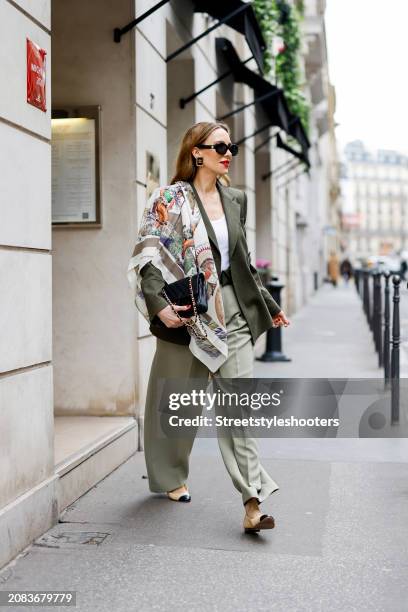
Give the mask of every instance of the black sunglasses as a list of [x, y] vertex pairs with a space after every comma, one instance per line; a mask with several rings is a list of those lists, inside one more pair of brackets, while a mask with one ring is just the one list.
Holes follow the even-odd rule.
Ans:
[[239, 148], [237, 144], [233, 144], [231, 143], [227, 144], [224, 142], [220, 142], [212, 145], [201, 144], [195, 145], [200, 149], [214, 149], [220, 155], [224, 155], [229, 149], [232, 156], [238, 155]]

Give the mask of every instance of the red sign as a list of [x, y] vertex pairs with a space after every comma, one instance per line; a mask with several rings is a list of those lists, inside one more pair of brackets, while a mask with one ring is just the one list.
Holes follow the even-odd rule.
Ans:
[[45, 81], [46, 73], [45, 67], [46, 63], [46, 51], [27, 38], [27, 102], [46, 112], [46, 85]]

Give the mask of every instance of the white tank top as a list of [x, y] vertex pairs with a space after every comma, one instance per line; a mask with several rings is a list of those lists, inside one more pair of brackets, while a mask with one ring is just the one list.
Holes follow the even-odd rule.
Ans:
[[212, 225], [214, 229], [216, 236], [221, 255], [221, 271], [227, 269], [229, 266], [229, 245], [228, 226], [227, 226], [225, 214], [220, 218], [215, 220], [211, 220]]

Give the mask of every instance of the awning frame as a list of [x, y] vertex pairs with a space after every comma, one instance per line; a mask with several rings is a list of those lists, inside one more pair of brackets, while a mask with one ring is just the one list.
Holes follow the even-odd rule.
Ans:
[[266, 115], [271, 119], [272, 124], [287, 131], [290, 117], [291, 116], [282, 90], [268, 81], [259, 74], [246, 67], [244, 67], [232, 43], [228, 38], [216, 38], [216, 45], [217, 49], [222, 55], [224, 60], [233, 73], [236, 82], [243, 83], [247, 85], [253, 89], [257, 97], [273, 91], [277, 94], [278, 98], [275, 105], [269, 106], [263, 102], [262, 104]]
[[243, 10], [238, 12], [235, 16], [230, 16], [228, 25], [243, 35], [261, 74], [264, 72], [264, 54], [267, 48], [266, 42], [258, 19], [254, 10], [252, 1], [242, 0], [192, 0], [195, 12], [206, 13], [215, 19], [221, 19], [225, 17], [225, 11], [230, 10], [233, 5], [237, 6]]
[[220, 117], [217, 117], [217, 121], [221, 121], [226, 119], [234, 115], [239, 113], [249, 107], [257, 103], [257, 102], [261, 102], [274, 96], [280, 93], [278, 89], [275, 91], [271, 91], [264, 94], [255, 98], [250, 102]]
[[123, 35], [132, 29], [142, 21], [164, 5], [168, 3], [171, 0], [162, 0], [149, 9], [144, 13], [122, 28], [114, 28], [114, 42], [120, 43]]
[[[256, 98], [262, 100], [261, 103], [265, 113], [272, 121], [272, 125], [278, 127], [296, 140], [299, 144], [301, 148], [301, 153], [291, 148], [287, 144], [287, 151], [302, 159], [306, 165], [310, 166], [308, 155], [308, 151], [310, 144], [300, 119], [297, 115], [293, 115], [290, 111], [283, 90], [277, 87], [258, 74], [245, 67], [244, 69], [237, 53], [230, 39], [222, 38], [217, 38], [216, 41], [217, 48], [223, 55], [225, 62], [230, 68], [234, 76], [236, 82], [244, 83], [254, 90]], [[269, 105], [261, 98], [268, 90], [279, 92], [279, 97], [277, 101], [274, 105]], [[269, 136], [259, 147], [259, 148], [268, 142], [273, 136]]]
[[[229, 76], [233, 74], [233, 70], [228, 70], [221, 75], [216, 79], [196, 92], [195, 92], [186, 98], [180, 98], [179, 102], [180, 108], [184, 109], [186, 105], [202, 93]], [[244, 65], [253, 59], [253, 56], [249, 57], [241, 63]]]
[[261, 178], [263, 181], [268, 179], [271, 175], [277, 178], [288, 172], [298, 166], [300, 162], [298, 159], [294, 160], [290, 159], [285, 162], [276, 168], [262, 175]]
[[307, 156], [305, 156], [304, 152], [296, 151], [298, 150], [294, 149], [285, 143], [279, 134], [277, 134], [276, 137], [276, 146], [284, 150], [300, 160], [301, 161], [306, 164], [306, 166], [310, 167], [310, 163]]
[[309, 177], [309, 172], [310, 168], [305, 166], [302, 171], [298, 172], [297, 174], [290, 178], [286, 181], [280, 185], [276, 185], [278, 190], [286, 187], [290, 183], [294, 180], [296, 180], [302, 175], [305, 173], [307, 173]]
[[236, 141], [236, 144], [240, 145], [248, 139], [255, 136], [266, 129], [271, 127], [275, 124], [273, 122], [269, 122], [269, 123], [258, 129], [254, 132]]
[[188, 42], [183, 45], [178, 49], [172, 53], [165, 60], [167, 63], [189, 48], [201, 39], [222, 25], [226, 23], [231, 19], [237, 15], [247, 10], [251, 7], [251, 3], [245, 3], [236, 9], [229, 13], [215, 24]]

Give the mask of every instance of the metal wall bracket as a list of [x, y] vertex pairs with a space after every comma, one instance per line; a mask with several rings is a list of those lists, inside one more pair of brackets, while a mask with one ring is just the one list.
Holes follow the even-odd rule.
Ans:
[[253, 133], [248, 135], [237, 141], [236, 140], [236, 144], [241, 144], [247, 140], [248, 139], [254, 136], [268, 128], [272, 126], [273, 124], [273, 122], [269, 122], [269, 123], [258, 129], [254, 132]]
[[[181, 98], [179, 101], [180, 108], [184, 109], [187, 104], [209, 88], [218, 83], [232, 74], [233, 74], [233, 70], [228, 70], [228, 71], [219, 76], [219, 77], [201, 89], [195, 92], [186, 98]], [[254, 58], [252, 56], [242, 62], [242, 66], [247, 63]]]
[[221, 121], [232, 116], [253, 105], [257, 103], [270, 98], [280, 93], [279, 89], [274, 91], [271, 91], [259, 96], [249, 103], [246, 104], [222, 116], [217, 118], [217, 121]]
[[168, 3], [171, 0], [162, 0], [159, 2], [137, 18], [122, 28], [114, 28], [114, 42], [119, 43], [121, 42], [121, 37], [126, 33], [132, 29], [142, 21], [164, 5]]
[[166, 62], [170, 61], [184, 51], [193, 45], [208, 34], [234, 17], [240, 13], [248, 9], [252, 4], [248, 3], [241, 6], [230, 13], [220, 20], [215, 24], [193, 39], [172, 53], [166, 58]]

